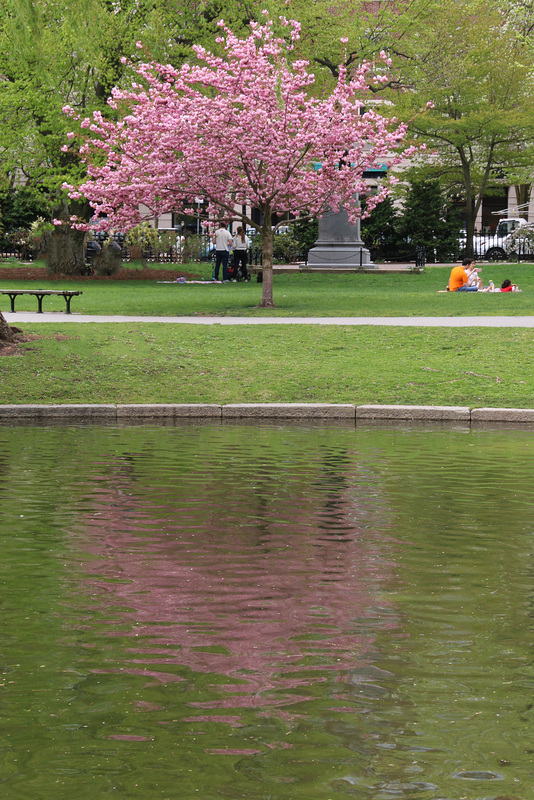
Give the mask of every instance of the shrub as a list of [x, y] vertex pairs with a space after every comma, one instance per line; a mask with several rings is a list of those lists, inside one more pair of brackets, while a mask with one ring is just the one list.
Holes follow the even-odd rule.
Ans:
[[103, 244], [101, 250], [95, 254], [93, 262], [93, 268], [98, 275], [105, 276], [110, 276], [116, 274], [120, 269], [122, 265], [122, 251], [120, 245], [114, 239], [107, 239]]
[[300, 254], [298, 242], [292, 232], [274, 234], [273, 240], [273, 258], [280, 263], [291, 263], [299, 260]]
[[411, 246], [412, 250], [416, 247], [425, 247], [427, 260], [437, 262], [451, 260], [457, 256], [459, 247], [458, 238], [459, 223], [456, 212], [452, 208], [448, 198], [444, 195], [438, 180], [434, 179], [425, 178], [412, 180], [407, 192], [402, 216], [399, 222], [399, 231], [405, 243]]
[[[388, 196], [385, 200], [373, 209], [369, 217], [362, 220], [361, 225], [361, 236], [364, 243], [370, 251], [372, 260], [383, 260], [399, 258], [402, 250], [402, 240], [398, 231], [399, 215], [394, 206], [392, 198]], [[361, 205], [365, 210], [365, 199]]]
[[300, 220], [298, 219], [290, 223], [290, 230], [297, 244], [299, 254], [302, 259], [306, 260], [310, 249], [314, 246], [318, 238], [318, 220], [315, 218]]
[[159, 243], [159, 231], [145, 222], [134, 227], [127, 233], [126, 240], [126, 244], [130, 247], [137, 247], [142, 250], [155, 249], [157, 244]]
[[505, 240], [505, 247], [508, 257], [530, 255], [534, 252], [534, 226], [530, 225], [526, 225], [515, 229]]

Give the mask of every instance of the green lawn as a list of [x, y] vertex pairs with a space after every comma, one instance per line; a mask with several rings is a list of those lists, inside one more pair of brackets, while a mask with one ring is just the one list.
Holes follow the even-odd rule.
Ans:
[[[422, 274], [315, 274], [305, 273], [276, 275], [274, 281], [274, 297], [277, 308], [268, 310], [256, 308], [261, 298], [261, 286], [253, 278], [251, 282], [207, 285], [160, 284], [155, 281], [57, 281], [23, 282], [25, 288], [52, 288], [81, 289], [84, 295], [72, 301], [73, 313], [181, 316], [197, 315], [246, 316], [398, 316], [530, 315], [534, 313], [534, 270], [532, 265], [518, 264], [485, 265], [482, 275], [487, 284], [491, 278], [498, 286], [507, 276], [524, 290], [516, 294], [439, 294], [437, 290], [445, 288], [450, 270], [444, 267], [427, 267]], [[36, 298], [18, 297], [15, 310], [37, 310]], [[210, 264], [193, 264], [183, 268], [209, 277], [212, 273]], [[43, 310], [63, 310], [64, 300], [53, 298], [44, 300]], [[0, 268], [0, 288], [20, 288], [21, 281], [2, 280]], [[9, 298], [0, 296], [0, 309], [9, 310]], [[177, 273], [175, 269], [169, 271], [170, 279]]]
[[[22, 326], [32, 339], [20, 346], [17, 354], [0, 358], [0, 403], [203, 402], [322, 402], [435, 404], [481, 406], [534, 407], [534, 329], [348, 327], [344, 326], [225, 326], [169, 325], [153, 323], [85, 324], [62, 323], [62, 313], [54, 323]], [[278, 305], [273, 312], [256, 309], [262, 287], [256, 283], [204, 287], [154, 284], [147, 282], [53, 282], [49, 285], [83, 289], [83, 296], [73, 299], [73, 309], [78, 312], [135, 314], [285, 315], [289, 316], [400, 315], [533, 314], [534, 271], [527, 265], [498, 265], [484, 269], [497, 285], [507, 275], [524, 289], [521, 294], [494, 295], [438, 294], [448, 275], [448, 269], [428, 267], [422, 275], [282, 275], [275, 277], [275, 299]], [[36, 298], [18, 298], [17, 308], [36, 310]], [[58, 311], [64, 302], [56, 299], [48, 305]], [[0, 289], [16, 283], [0, 280]]]
[[141, 402], [325, 402], [434, 404], [484, 406], [534, 407], [534, 329], [414, 329], [383, 327], [310, 326], [246, 326], [230, 327], [139, 323], [64, 325], [51, 324], [24, 326], [24, 330], [40, 337], [21, 346], [17, 356], [0, 358], [0, 403]]

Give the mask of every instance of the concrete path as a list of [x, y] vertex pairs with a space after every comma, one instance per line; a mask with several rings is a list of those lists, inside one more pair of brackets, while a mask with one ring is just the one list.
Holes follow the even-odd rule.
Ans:
[[51, 313], [23, 312], [2, 312], [4, 317], [9, 324], [37, 323], [114, 323], [118, 322], [129, 323], [159, 323], [205, 325], [296, 325], [379, 326], [420, 327], [459, 327], [530, 328], [534, 327], [534, 316], [516, 316], [434, 317], [262, 317], [224, 317], [208, 316], [178, 317], [84, 315], [74, 313], [70, 315], [60, 312]]

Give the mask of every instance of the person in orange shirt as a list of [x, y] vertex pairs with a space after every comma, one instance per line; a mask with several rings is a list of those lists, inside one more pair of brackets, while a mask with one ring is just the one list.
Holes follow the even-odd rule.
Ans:
[[472, 259], [464, 259], [461, 266], [457, 266], [452, 269], [449, 280], [448, 289], [450, 291], [478, 291], [478, 287], [476, 285], [470, 286], [468, 284], [469, 276], [465, 268], [469, 266], [472, 262]]

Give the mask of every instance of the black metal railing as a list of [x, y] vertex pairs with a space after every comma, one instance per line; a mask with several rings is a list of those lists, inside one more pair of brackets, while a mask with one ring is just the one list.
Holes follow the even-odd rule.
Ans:
[[33, 262], [34, 258], [34, 251], [30, 248], [14, 246], [10, 244], [0, 244], [0, 260], [8, 260], [15, 259], [18, 261], [24, 261]]
[[415, 253], [415, 267], [417, 270], [421, 270], [425, 267], [426, 263], [426, 251], [425, 247], [417, 247]]
[[458, 258], [473, 257], [480, 260], [494, 261], [515, 260], [534, 260], [534, 236], [519, 228], [506, 236], [500, 236], [494, 233], [486, 233], [479, 231], [474, 232], [472, 248], [467, 248], [467, 241], [465, 237], [460, 237]]

